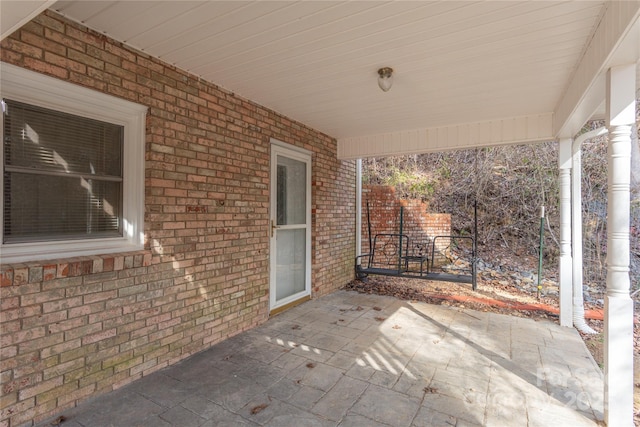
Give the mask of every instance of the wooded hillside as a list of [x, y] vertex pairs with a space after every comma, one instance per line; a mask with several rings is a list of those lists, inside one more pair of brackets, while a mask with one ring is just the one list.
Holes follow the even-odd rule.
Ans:
[[[452, 226], [457, 233], [469, 233], [473, 232], [473, 206], [476, 199], [478, 206], [479, 239], [478, 246], [480, 258], [491, 263], [515, 268], [535, 270], [539, 244], [540, 206], [544, 205], [546, 215], [544, 260], [545, 276], [555, 277], [558, 268], [559, 242], [559, 229], [558, 148], [556, 142], [535, 145], [500, 147], [363, 160], [363, 182], [370, 184], [394, 185], [399, 196], [420, 199], [427, 203], [431, 212], [448, 213], [452, 214]], [[584, 266], [584, 284], [603, 288], [605, 283], [607, 184], [607, 136], [585, 141], [582, 152], [582, 191]], [[632, 153], [632, 187], [630, 229], [631, 237], [631, 291], [640, 288], [640, 147], [635, 137]], [[583, 130], [587, 131], [603, 124], [593, 122]]]

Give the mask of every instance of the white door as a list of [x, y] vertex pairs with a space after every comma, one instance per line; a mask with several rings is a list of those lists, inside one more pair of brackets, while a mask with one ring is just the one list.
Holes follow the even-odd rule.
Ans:
[[270, 254], [270, 310], [278, 308], [304, 297], [310, 295], [311, 269], [311, 156], [309, 152], [279, 143], [271, 143], [271, 196], [270, 219], [271, 239]]

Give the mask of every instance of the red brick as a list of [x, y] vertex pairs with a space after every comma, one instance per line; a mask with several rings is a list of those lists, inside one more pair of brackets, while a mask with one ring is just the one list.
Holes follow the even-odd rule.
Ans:
[[87, 31], [78, 24], [70, 23], [65, 26], [65, 31], [68, 36], [79, 41], [89, 45], [101, 48], [104, 46], [104, 43], [107, 38], [104, 36], [93, 33]]
[[54, 388], [63, 384], [63, 377], [60, 376], [46, 381], [41, 382], [31, 387], [25, 388], [19, 391], [19, 399], [24, 400], [37, 395], [46, 391]]
[[54, 264], [48, 264], [43, 266], [43, 281], [49, 281], [55, 279], [57, 274], [57, 266]]
[[117, 332], [115, 328], [109, 330], [103, 331], [100, 332], [92, 335], [86, 336], [82, 339], [82, 345], [90, 344], [96, 342], [115, 336]]
[[0, 273], [0, 287], [11, 286], [13, 285], [14, 272], [12, 268], [3, 268], [1, 272]]
[[69, 75], [69, 71], [65, 68], [36, 59], [28, 57], [24, 57], [24, 63], [25, 67], [38, 72], [56, 77], [63, 79], [67, 78]]
[[3, 43], [3, 49], [10, 50], [24, 55], [28, 57], [40, 59], [43, 57], [44, 53], [43, 49], [28, 43], [23, 42], [16, 39], [11, 38], [7, 38]]

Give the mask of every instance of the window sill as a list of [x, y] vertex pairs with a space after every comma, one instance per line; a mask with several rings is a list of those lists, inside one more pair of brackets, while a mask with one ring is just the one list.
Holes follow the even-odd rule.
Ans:
[[35, 283], [69, 277], [74, 277], [144, 267], [151, 265], [152, 255], [151, 251], [143, 250], [139, 251], [72, 258], [56, 260], [50, 260], [39, 262], [31, 262], [11, 264], [1, 264], [0, 287], [18, 286], [30, 283]]

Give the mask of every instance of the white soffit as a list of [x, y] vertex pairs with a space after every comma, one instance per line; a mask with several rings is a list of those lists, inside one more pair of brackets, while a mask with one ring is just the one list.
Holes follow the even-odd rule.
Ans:
[[[616, 1], [608, 4], [607, 9], [576, 70], [568, 84], [567, 90], [561, 98], [555, 110], [554, 125], [554, 134], [561, 138], [571, 138], [578, 132], [585, 122], [594, 116], [604, 116], [605, 81], [607, 69], [619, 65], [626, 65], [640, 61], [640, 1]], [[640, 63], [636, 67], [636, 87], [640, 89]]]
[[437, 152], [452, 149], [471, 148], [480, 146], [533, 143], [575, 137], [587, 120], [604, 117], [605, 78], [607, 68], [636, 62], [637, 97], [640, 97], [640, 2], [615, 2], [608, 5], [576, 69], [568, 83], [568, 88], [559, 100], [559, 104], [554, 113], [515, 118], [508, 118], [480, 123], [463, 124], [442, 128], [433, 128], [338, 139], [338, 156], [343, 159], [427, 152]]
[[355, 159], [359, 158], [434, 152], [438, 152], [487, 146], [534, 143], [554, 140], [552, 133], [553, 116], [551, 113], [534, 116], [527, 116], [481, 122], [414, 130], [401, 131], [382, 134], [348, 138], [338, 140], [338, 159]]
[[28, 22], [33, 18], [54, 4], [56, 0], [0, 0], [0, 41], [15, 31]]
[[[387, 141], [384, 151], [437, 150], [481, 144], [489, 138], [493, 144], [547, 140], [555, 138], [553, 113], [562, 103], [570, 81], [579, 69], [604, 16], [613, 3], [601, 1], [450, 1], [446, 2], [312, 1], [304, 2], [282, 1], [59, 1], [51, 9], [85, 25], [329, 135], [338, 138], [341, 156], [351, 157], [364, 154], [351, 143], [364, 148], [368, 141]], [[384, 66], [394, 67], [394, 85], [386, 94], [377, 88], [377, 69]], [[418, 134], [431, 136], [412, 149], [388, 141], [413, 141]], [[625, 6], [629, 11], [637, 7], [637, 0]]]

